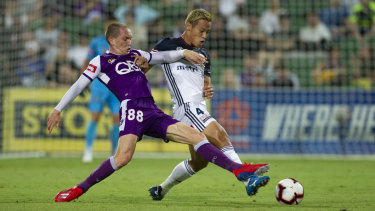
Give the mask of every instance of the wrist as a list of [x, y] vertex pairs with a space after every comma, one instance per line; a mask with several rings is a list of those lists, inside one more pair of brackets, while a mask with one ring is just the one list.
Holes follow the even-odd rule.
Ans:
[[186, 57], [185, 53], [186, 51], [186, 49], [182, 49], [184, 50], [179, 50], [179, 52], [178, 52], [181, 57]]

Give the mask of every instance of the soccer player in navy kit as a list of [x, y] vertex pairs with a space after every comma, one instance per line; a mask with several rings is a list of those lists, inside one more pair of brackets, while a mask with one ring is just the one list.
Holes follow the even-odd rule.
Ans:
[[[95, 141], [97, 133], [97, 125], [104, 106], [107, 105], [112, 115], [113, 123], [112, 129], [110, 133], [110, 137], [112, 144], [112, 155], [115, 153], [117, 146], [119, 131], [119, 116], [118, 112], [120, 107], [120, 102], [112, 92], [102, 83], [98, 79], [94, 79], [90, 86], [90, 100], [88, 104], [89, 109], [91, 114], [91, 118], [89, 123], [87, 126], [85, 134], [85, 148], [83, 157], [82, 161], [86, 163], [88, 162], [92, 162], [93, 156], [93, 142]], [[91, 41], [88, 52], [87, 57], [81, 69], [81, 73], [85, 70], [90, 61], [97, 56], [103, 54], [108, 50], [109, 50], [109, 46], [106, 40], [104, 34], [100, 36], [96, 37]], [[106, 22], [106, 27], [112, 23], [118, 22], [113, 16], [109, 16]]]
[[[213, 87], [211, 86], [209, 53], [203, 46], [211, 27], [212, 16], [209, 12], [203, 9], [197, 9], [190, 12], [185, 21], [185, 31], [179, 38], [164, 38], [158, 42], [152, 51], [157, 52], [180, 49], [190, 49], [203, 55], [207, 58], [207, 62], [204, 67], [194, 64], [182, 59], [173, 63], [165, 64], [161, 64], [167, 81], [173, 104], [173, 117], [178, 120], [204, 133], [208, 140], [230, 158], [233, 162], [242, 163], [238, 155], [235, 151], [232, 145], [228, 135], [224, 128], [211, 116], [207, 109], [206, 103], [204, 98], [213, 98]], [[162, 200], [163, 198], [172, 187], [191, 177], [197, 172], [207, 166], [208, 162], [196, 152], [192, 146], [189, 146], [191, 159], [183, 161], [176, 166], [166, 180], [158, 186], [151, 187], [149, 191], [153, 200]], [[259, 187], [266, 185], [270, 177], [257, 177], [269, 170], [269, 166], [264, 166], [262, 171], [258, 171], [259, 174], [255, 175], [243, 181], [246, 188], [247, 194], [251, 196], [256, 194]], [[250, 187], [254, 184], [257, 184], [256, 188]]]
[[205, 159], [235, 174], [238, 179], [248, 178], [269, 164], [239, 164], [230, 160], [225, 154], [208, 142], [204, 134], [180, 122], [165, 114], [155, 105], [148, 82], [143, 71], [139, 68], [136, 56], [140, 56], [145, 57], [150, 64], [164, 63], [173, 62], [184, 57], [191, 62], [201, 64], [206, 58], [192, 51], [186, 50], [172, 51], [149, 53], [143, 51], [131, 49], [131, 44], [132, 32], [124, 25], [117, 23], [111, 25], [107, 28], [106, 35], [106, 39], [110, 46], [109, 53], [98, 56], [91, 60], [87, 68], [79, 78], [66, 93], [59, 103], [51, 113], [48, 118], [47, 126], [49, 133], [53, 130], [54, 126], [58, 127], [61, 121], [60, 113], [65, 106], [77, 97], [80, 92], [96, 77], [110, 89], [121, 102], [120, 113], [120, 136], [117, 150], [115, 155], [107, 159], [83, 181], [79, 184], [67, 190], [62, 191], [57, 194], [55, 198], [55, 202], [68, 202], [77, 198], [87, 191], [92, 186], [111, 175], [115, 171], [128, 164], [132, 157], [135, 150], [136, 143], [142, 139], [143, 133], [150, 136], [192, 145], [199, 155]]

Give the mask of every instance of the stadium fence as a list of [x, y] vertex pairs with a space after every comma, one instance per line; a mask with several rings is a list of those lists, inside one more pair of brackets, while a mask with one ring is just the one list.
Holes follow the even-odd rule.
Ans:
[[[95, 0], [89, 1], [63, 0], [48, 1], [40, 0], [0, 0], [1, 17], [0, 56], [0, 153], [42, 152], [47, 153], [79, 153], [83, 152], [85, 127], [91, 117], [87, 105], [90, 94], [86, 91], [63, 112], [63, 121], [60, 128], [49, 135], [46, 128], [47, 116], [79, 74], [80, 65], [85, 58], [90, 40], [104, 33], [104, 23], [108, 15], [113, 15], [131, 28], [134, 34], [132, 47], [149, 51], [162, 37], [178, 37], [183, 33], [185, 17], [190, 10], [203, 7], [214, 15], [210, 35], [206, 38], [205, 46], [210, 52], [212, 81], [215, 88], [215, 96], [210, 102], [212, 115], [226, 128], [237, 151], [247, 153], [363, 155], [375, 154], [375, 95], [373, 84], [375, 79], [374, 26], [375, 2], [369, 1], [369, 13], [362, 1], [282, 0], [206, 0], [200, 1], [166, 0], [162, 1], [150, 0], [136, 1]], [[172, 115], [171, 102], [164, 77], [157, 66], [147, 74], [157, 103], [166, 113]], [[106, 107], [98, 125], [98, 139], [94, 145], [95, 152], [110, 152], [109, 134], [112, 120]], [[159, 140], [146, 138], [137, 146], [137, 151], [152, 152], [187, 152], [187, 148], [179, 144], [164, 144]]]

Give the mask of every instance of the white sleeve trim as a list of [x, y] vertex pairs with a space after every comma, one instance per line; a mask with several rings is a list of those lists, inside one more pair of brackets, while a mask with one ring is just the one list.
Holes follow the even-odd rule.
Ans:
[[65, 107], [67, 105], [75, 99], [84, 89], [91, 81], [85, 76], [83, 75], [82, 74], [79, 78], [70, 88], [65, 94], [59, 103], [55, 108], [57, 110], [61, 112]]
[[149, 64], [150, 62], [150, 61], [152, 58], [152, 54], [149, 52], [144, 51], [140, 50], [136, 50], [140, 55], [141, 56], [146, 58], [148, 62]]
[[156, 64], [169, 63], [173, 63], [184, 57], [183, 55], [185, 50], [175, 50], [171, 51], [163, 51], [151, 52], [151, 62], [150, 60], [149, 64]]

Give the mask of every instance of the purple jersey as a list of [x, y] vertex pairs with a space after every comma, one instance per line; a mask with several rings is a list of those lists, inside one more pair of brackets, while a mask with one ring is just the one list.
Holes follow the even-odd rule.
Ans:
[[145, 75], [141, 69], [134, 63], [133, 55], [143, 56], [150, 61], [152, 57], [150, 53], [139, 50], [131, 50], [129, 54], [125, 55], [117, 55], [110, 53], [108, 53], [98, 56], [91, 60], [87, 68], [82, 74], [92, 81], [96, 77], [111, 90], [120, 101], [142, 98], [152, 98], [150, 87], [147, 79]]
[[125, 55], [117, 55], [110, 53], [108, 53], [98, 56], [91, 60], [87, 68], [82, 74], [92, 81], [96, 77], [111, 90], [120, 101], [121, 102], [120, 113], [120, 136], [128, 134], [133, 134], [138, 136], [140, 140], [144, 134], [154, 137], [166, 140], [166, 133], [168, 126], [177, 122], [178, 121], [163, 113], [155, 104], [153, 99], [148, 81], [144, 73], [134, 62], [133, 54], [145, 57], [149, 63], [152, 57], [150, 53], [139, 50], [131, 50], [129, 54]]

